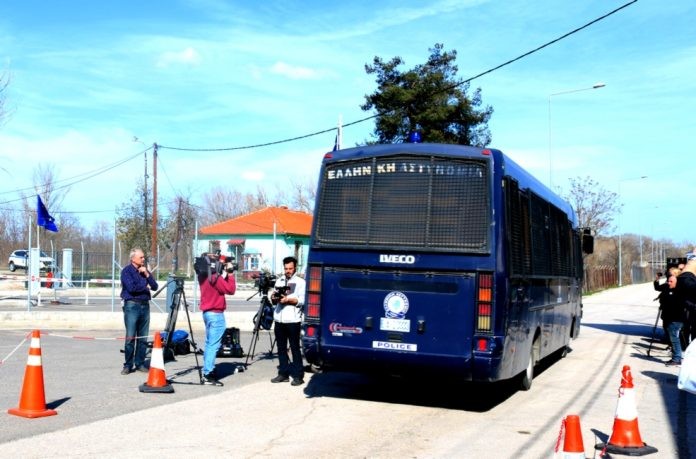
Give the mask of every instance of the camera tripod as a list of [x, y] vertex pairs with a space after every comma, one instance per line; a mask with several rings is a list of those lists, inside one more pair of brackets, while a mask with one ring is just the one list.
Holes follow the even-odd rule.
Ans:
[[184, 277], [170, 277], [165, 285], [152, 296], [154, 298], [172, 283], [175, 283], [175, 288], [171, 297], [171, 304], [167, 305], [170, 309], [165, 328], [166, 335], [163, 344], [163, 353], [165, 357], [170, 356], [173, 361], [174, 352], [172, 338], [176, 325], [179, 309], [183, 303], [183, 308], [186, 313], [190, 340], [196, 363], [196, 367], [200, 381], [202, 378], [202, 370], [198, 358], [199, 351], [193, 335], [192, 327], [189, 313], [184, 291]]
[[[264, 291], [261, 287], [258, 291], [246, 299], [247, 302], [257, 295], [261, 296], [259, 308], [253, 319], [254, 327], [248, 353], [244, 365], [247, 369], [250, 357], [253, 360], [255, 354], [255, 350], [259, 337], [259, 332], [262, 327], [261, 325], [264, 318], [264, 309], [269, 308], [274, 309], [267, 295], [268, 290]], [[270, 335], [270, 328], [268, 328], [270, 345], [270, 350], [266, 353], [268, 358], [272, 358], [275, 345], [275, 338]]]

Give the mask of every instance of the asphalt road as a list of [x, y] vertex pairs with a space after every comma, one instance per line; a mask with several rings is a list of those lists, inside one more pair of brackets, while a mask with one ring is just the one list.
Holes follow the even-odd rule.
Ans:
[[[585, 298], [585, 314], [581, 336], [572, 343], [572, 351], [565, 359], [544, 362], [530, 392], [517, 392], [505, 384], [462, 384], [428, 373], [419, 378], [377, 378], [354, 374], [334, 373], [307, 375], [304, 387], [267, 382], [275, 373], [276, 359], [260, 358], [243, 373], [233, 374], [235, 366], [245, 359], [219, 360], [225, 387], [197, 386], [192, 354], [166, 365], [167, 376], [174, 379], [175, 394], [144, 394], [137, 391], [146, 374], [119, 375], [121, 361], [119, 330], [79, 331], [109, 339], [85, 340], [75, 338], [76, 331], [49, 330], [42, 342], [47, 403], [58, 411], [58, 416], [30, 420], [4, 414], [0, 431], [0, 457], [161, 457], [165, 455], [197, 457], [223, 456], [240, 457], [456, 457], [535, 458], [552, 456], [564, 416], [579, 414], [586, 457], [599, 457], [593, 445], [608, 439], [612, 429], [623, 365], [631, 366], [642, 440], [660, 451], [651, 457], [696, 457], [696, 396], [676, 389], [677, 368], [663, 366], [669, 355], [661, 344], [646, 355], [657, 308], [651, 283], [611, 290]], [[2, 408], [16, 408], [28, 349], [25, 343], [0, 366]], [[23, 331], [0, 329], [0, 356], [4, 357], [22, 341]], [[264, 351], [270, 346], [267, 334], [262, 335], [256, 350]], [[248, 352], [250, 334], [243, 333], [242, 344]]]

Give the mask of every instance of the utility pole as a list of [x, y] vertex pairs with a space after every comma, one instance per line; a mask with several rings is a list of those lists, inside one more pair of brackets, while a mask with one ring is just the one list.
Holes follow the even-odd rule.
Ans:
[[176, 232], [174, 244], [173, 268], [173, 273], [176, 273], [178, 270], [178, 251], [182, 228], [181, 222], [182, 220], [182, 198], [178, 196], [177, 203], [177, 219]]
[[[144, 243], [143, 250], [147, 250], [147, 239], [148, 217], [148, 182], [147, 157], [147, 149], [144, 152], [144, 175], [143, 196], [144, 216], [143, 227], [143, 231]], [[152, 256], [152, 253], [149, 254]]]
[[157, 207], [157, 160], [158, 146], [156, 142], [153, 145], [153, 205], [152, 228], [151, 253], [153, 257], [157, 252], [157, 226], [158, 222]]

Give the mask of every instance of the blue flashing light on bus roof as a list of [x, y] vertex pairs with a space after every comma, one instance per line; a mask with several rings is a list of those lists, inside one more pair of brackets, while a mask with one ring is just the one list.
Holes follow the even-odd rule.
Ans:
[[408, 140], [409, 143], [421, 143], [422, 141], [421, 135], [420, 132], [416, 131], [412, 131], [409, 135]]

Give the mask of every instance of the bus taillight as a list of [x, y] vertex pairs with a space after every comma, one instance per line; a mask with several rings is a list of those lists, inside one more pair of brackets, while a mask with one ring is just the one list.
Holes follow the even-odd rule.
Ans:
[[307, 314], [307, 318], [318, 319], [320, 310], [319, 303], [319, 295], [315, 293], [309, 293], [308, 295]]
[[308, 271], [307, 296], [306, 318], [310, 320], [319, 320], [320, 314], [321, 291], [322, 275], [322, 269], [318, 266], [310, 266]]
[[478, 274], [478, 282], [476, 298], [476, 305], [477, 323], [476, 328], [477, 332], [492, 332], [492, 310], [493, 288], [493, 274]]

